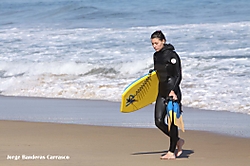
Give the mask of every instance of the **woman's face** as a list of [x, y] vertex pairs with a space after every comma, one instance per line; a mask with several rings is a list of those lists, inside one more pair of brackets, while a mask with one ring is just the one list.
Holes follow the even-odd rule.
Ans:
[[156, 52], [160, 51], [164, 46], [165, 42], [165, 40], [161, 40], [158, 38], [155, 38], [151, 39], [151, 41], [152, 45]]

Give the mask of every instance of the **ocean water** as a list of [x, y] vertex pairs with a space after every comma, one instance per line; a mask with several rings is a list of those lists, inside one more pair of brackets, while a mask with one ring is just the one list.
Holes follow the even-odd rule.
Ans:
[[183, 78], [181, 85], [183, 96], [183, 105], [203, 109], [224, 110], [250, 114], [250, 42], [250, 3], [246, 0], [195, 0], [185, 1], [177, 0], [169, 2], [162, 0], [155, 1], [143, 0], [125, 1], [105, 0], [101, 1], [91, 0], [35, 0], [31, 1], [25, 0], [1, 0], [0, 5], [0, 94], [7, 96], [28, 96], [62, 98], [97, 99], [115, 101], [120, 101], [122, 92], [127, 85], [145, 73], [154, 66], [152, 57], [154, 52], [150, 40], [151, 33], [160, 29], [166, 34], [167, 42], [173, 44], [182, 60]]

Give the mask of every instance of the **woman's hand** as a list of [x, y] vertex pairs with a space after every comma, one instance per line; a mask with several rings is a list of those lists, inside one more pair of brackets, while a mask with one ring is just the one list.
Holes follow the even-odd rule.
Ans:
[[169, 94], [169, 96], [172, 96], [173, 98], [173, 100], [177, 100], [178, 99], [177, 96], [173, 90], [171, 90]]

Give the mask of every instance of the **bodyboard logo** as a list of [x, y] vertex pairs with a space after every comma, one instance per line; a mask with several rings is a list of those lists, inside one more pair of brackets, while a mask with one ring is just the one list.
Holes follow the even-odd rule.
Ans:
[[[149, 74], [148, 75], [148, 76], [138, 89], [136, 91], [135, 95], [131, 95], [133, 94], [129, 95], [129, 96], [126, 100], [126, 107], [133, 103], [138, 101], [139, 100], [142, 100], [147, 93], [151, 85], [150, 82], [152, 81], [151, 77], [151, 73]], [[137, 97], [138, 100], [137, 100], [134, 98]]]
[[135, 96], [134, 95], [130, 95], [126, 100], [126, 107], [133, 103], [134, 102], [138, 100], [135, 100]]

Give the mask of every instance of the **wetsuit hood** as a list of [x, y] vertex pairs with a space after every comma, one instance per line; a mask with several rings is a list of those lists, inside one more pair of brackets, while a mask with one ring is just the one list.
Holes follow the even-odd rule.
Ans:
[[162, 51], [167, 50], [175, 50], [174, 46], [171, 44], [164, 44], [164, 48], [163, 46]]

